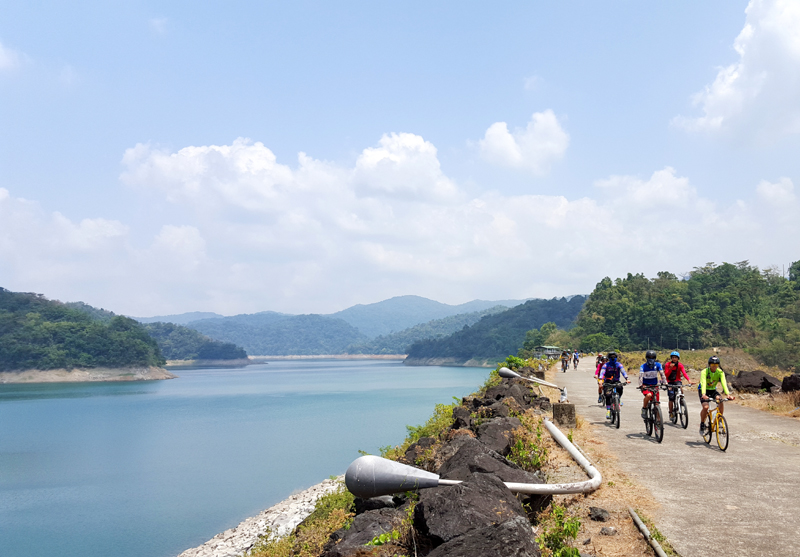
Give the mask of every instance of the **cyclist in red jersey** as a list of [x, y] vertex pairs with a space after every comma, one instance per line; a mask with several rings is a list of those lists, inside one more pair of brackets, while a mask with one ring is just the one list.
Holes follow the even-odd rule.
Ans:
[[[686, 379], [691, 387], [692, 383], [682, 363], [680, 363], [680, 353], [674, 350], [670, 355], [670, 361], [665, 364], [664, 369], [665, 378], [668, 384], [682, 383], [682, 377]], [[668, 390], [669, 404], [669, 413], [672, 414], [676, 393], [674, 389]]]

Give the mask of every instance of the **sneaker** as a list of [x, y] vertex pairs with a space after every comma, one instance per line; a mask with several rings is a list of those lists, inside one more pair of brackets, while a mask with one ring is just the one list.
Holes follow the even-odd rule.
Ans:
[[646, 419], [647, 417], [647, 409], [642, 407], [641, 414], [642, 419]]
[[604, 398], [601, 394], [599, 397], [598, 395], [598, 403], [602, 404], [601, 403], [603, 402]]
[[607, 420], [611, 419], [611, 412], [612, 411], [608, 410], [606, 412], [606, 418]]
[[621, 408], [623, 405], [624, 407], [624, 404], [621, 400], [619, 404]]
[[701, 423], [700, 426], [699, 432], [702, 436], [704, 434], [705, 430], [705, 423]]

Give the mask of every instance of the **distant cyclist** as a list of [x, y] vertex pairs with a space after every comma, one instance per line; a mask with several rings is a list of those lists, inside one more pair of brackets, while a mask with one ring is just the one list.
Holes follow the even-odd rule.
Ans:
[[604, 356], [602, 352], [598, 352], [597, 356], [596, 357], [596, 366], [598, 366], [602, 365], [604, 358]]
[[[682, 363], [680, 363], [680, 354], [677, 350], [670, 353], [670, 361], [665, 364], [664, 369], [664, 374], [668, 385], [682, 385], [682, 377], [686, 379], [691, 387], [692, 383]], [[669, 413], [672, 414], [674, 410], [674, 403], [676, 396], [676, 389], [668, 389], [669, 407]]]
[[574, 369], [577, 369], [580, 357], [579, 352], [576, 350], [573, 354], [572, 358], [573, 360]]
[[700, 417], [701, 421], [700, 426], [700, 433], [703, 434], [705, 430], [705, 422], [709, 409], [709, 400], [714, 399], [718, 401], [718, 411], [721, 416], [724, 412], [724, 406], [721, 399], [721, 395], [717, 390], [717, 384], [721, 383], [728, 401], [736, 398], [730, 395], [724, 372], [721, 367], [720, 359], [716, 356], [711, 356], [708, 361], [708, 367], [702, 371], [698, 390], [702, 407]]
[[[604, 384], [613, 383], [620, 382], [620, 374], [624, 377], [626, 383], [630, 383], [628, 376], [622, 364], [617, 361], [617, 356], [616, 352], [612, 351], [608, 353], [608, 361], [601, 366], [600, 376]], [[605, 392], [605, 399], [607, 411], [606, 415], [606, 419], [610, 419], [611, 415], [611, 411], [612, 389], [606, 387]], [[618, 386], [618, 393], [621, 399], [623, 392], [623, 386]]]
[[642, 418], [646, 418], [647, 408], [650, 402], [654, 397], [656, 401], [660, 401], [659, 392], [659, 384], [664, 383], [665, 380], [661, 363], [657, 361], [657, 356], [656, 352], [652, 350], [648, 350], [645, 355], [646, 359], [645, 363], [641, 365], [639, 375], [639, 386], [642, 387], [642, 392], [644, 396], [641, 414]]
[[570, 356], [568, 352], [564, 349], [561, 354], [561, 356], [562, 372], [566, 372], [568, 368]]
[[603, 381], [600, 374], [603, 364], [607, 362], [609, 358], [607, 358], [601, 354], [598, 358], [598, 361], [594, 375], [594, 376], [598, 383], [598, 403], [602, 402], [603, 398]]

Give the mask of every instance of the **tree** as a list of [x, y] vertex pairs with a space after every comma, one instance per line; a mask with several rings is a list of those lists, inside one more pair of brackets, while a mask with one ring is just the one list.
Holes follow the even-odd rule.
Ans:
[[789, 269], [789, 280], [793, 282], [800, 282], [800, 260], [792, 263]]

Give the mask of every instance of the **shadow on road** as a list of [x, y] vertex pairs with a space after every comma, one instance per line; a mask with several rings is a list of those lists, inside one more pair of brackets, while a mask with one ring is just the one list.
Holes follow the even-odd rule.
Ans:
[[710, 450], [714, 450], [722, 453], [722, 451], [717, 448], [715, 444], [709, 444], [702, 441], [686, 441], [685, 444], [691, 448], [704, 447]]

